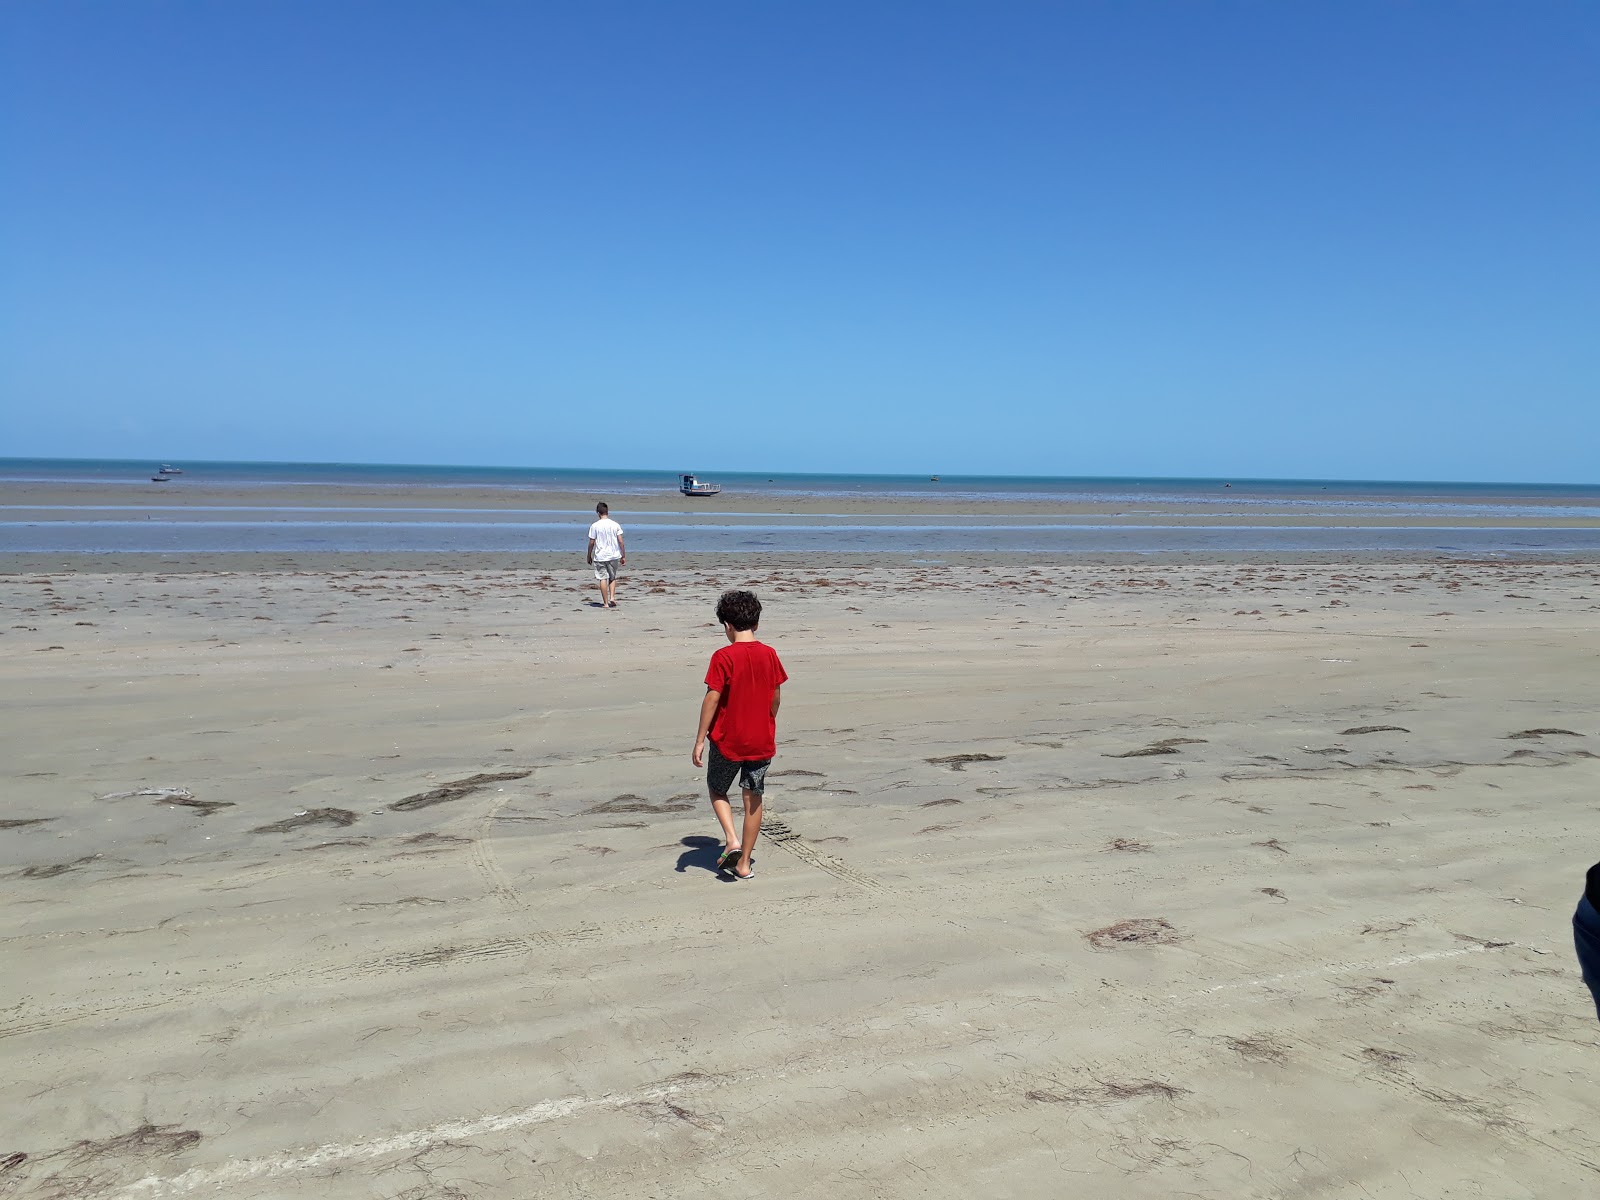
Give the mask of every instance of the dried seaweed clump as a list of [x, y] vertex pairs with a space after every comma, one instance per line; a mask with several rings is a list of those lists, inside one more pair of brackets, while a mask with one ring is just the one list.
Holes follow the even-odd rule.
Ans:
[[403, 839], [403, 844], [441, 847], [464, 844], [469, 844], [472, 839], [455, 835], [432, 832], [424, 832]]
[[87, 865], [98, 859], [100, 855], [96, 854], [65, 862], [24, 868], [20, 873], [23, 878], [53, 878]]
[[1289, 1057], [1287, 1051], [1270, 1036], [1263, 1034], [1258, 1034], [1245, 1037], [1229, 1037], [1224, 1039], [1225, 1044], [1240, 1056], [1250, 1060], [1281, 1065], [1287, 1062]]
[[432, 789], [406, 797], [388, 806], [391, 811], [411, 811], [458, 799], [479, 791], [494, 783], [523, 779], [530, 775], [531, 769], [505, 772], [483, 773], [459, 780], [446, 783]]
[[1043, 1089], [1031, 1090], [1025, 1094], [1027, 1099], [1040, 1103], [1109, 1104], [1147, 1097], [1171, 1101], [1187, 1093], [1187, 1089], [1156, 1080], [1119, 1081], [1097, 1081], [1093, 1087], [1080, 1087], [1058, 1091]]
[[1104, 847], [1104, 851], [1141, 852], [1149, 852], [1153, 849], [1148, 843], [1134, 839], [1118, 837], [1113, 839]]
[[724, 1118], [716, 1114], [701, 1114], [669, 1100], [634, 1102], [625, 1106], [648, 1120], [655, 1121], [677, 1120], [686, 1122], [708, 1132], [718, 1132], [725, 1123]]
[[1360, 735], [1391, 731], [1406, 733], [1411, 733], [1409, 729], [1402, 727], [1389, 725], [1354, 726], [1341, 731], [1340, 736]]
[[285, 819], [252, 829], [253, 833], [277, 833], [288, 832], [303, 826], [317, 824], [328, 824], [343, 827], [353, 824], [358, 818], [353, 811], [339, 808], [324, 807], [304, 811]]
[[[32, 1158], [22, 1153], [14, 1153], [0, 1160], [0, 1171], [9, 1171], [25, 1164], [33, 1164], [52, 1172], [38, 1180], [33, 1194], [54, 1198], [102, 1194], [119, 1184], [128, 1182], [130, 1172], [145, 1173], [149, 1159], [179, 1155], [199, 1144], [204, 1138], [199, 1131], [176, 1126], [146, 1124], [124, 1133], [101, 1139], [83, 1139]], [[0, 1189], [5, 1191], [31, 1181], [19, 1180]]]
[[1508, 740], [1515, 739], [1531, 739], [1546, 736], [1563, 736], [1580, 737], [1584, 735], [1568, 730], [1556, 728], [1534, 728], [1511, 733], [1506, 736]]
[[1108, 754], [1102, 756], [1114, 758], [1128, 758], [1175, 754], [1179, 753], [1178, 746], [1190, 744], [1203, 744], [1207, 740], [1182, 737], [1175, 737], [1156, 741], [1144, 747], [1117, 754]]
[[1003, 761], [1006, 756], [997, 756], [984, 753], [963, 753], [939, 757], [927, 758], [926, 762], [936, 765], [946, 765], [953, 771], [962, 772], [966, 764], [975, 763]]
[[1361, 1053], [1369, 1060], [1384, 1066], [1394, 1066], [1407, 1060], [1410, 1056], [1402, 1052], [1390, 1049], [1374, 1047], [1365, 1047]]
[[1127, 920], [1084, 934], [1096, 948], [1111, 949], [1127, 946], [1171, 944], [1181, 941], [1181, 934], [1164, 918], [1140, 918]]
[[110, 1156], [121, 1157], [144, 1157], [154, 1155], [175, 1155], [188, 1150], [203, 1141], [203, 1135], [197, 1130], [180, 1128], [176, 1125], [154, 1125], [146, 1124], [128, 1132], [103, 1139], [78, 1141], [65, 1150], [65, 1154], [80, 1161]]

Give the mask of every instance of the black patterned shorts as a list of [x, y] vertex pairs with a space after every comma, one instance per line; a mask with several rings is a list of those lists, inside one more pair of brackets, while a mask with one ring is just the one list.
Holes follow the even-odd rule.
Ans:
[[765, 776], [771, 763], [771, 759], [756, 761], [741, 761], [729, 760], [722, 755], [715, 742], [708, 739], [707, 780], [708, 791], [720, 795], [727, 795], [737, 774], [742, 789], [760, 795], [764, 793]]

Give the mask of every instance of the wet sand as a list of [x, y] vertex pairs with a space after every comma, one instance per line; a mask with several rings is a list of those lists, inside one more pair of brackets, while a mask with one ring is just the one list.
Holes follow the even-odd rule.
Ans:
[[[1599, 1029], [1572, 960], [1567, 921], [1587, 864], [1600, 857], [1599, 567], [1576, 563], [954, 563], [934, 568], [819, 559], [645, 563], [625, 574], [618, 611], [592, 609], [592, 584], [566, 561], [333, 568], [242, 558], [188, 569], [0, 576], [5, 805], [0, 850], [7, 969], [0, 978], [1, 1195], [379, 1197], [574, 1195], [1011, 1196], [1579, 1196], [1591, 1191], [1600, 1154], [1592, 1095]], [[768, 601], [764, 631], [790, 670], [755, 882], [724, 884], [713, 874], [715, 824], [687, 756], [718, 589], [749, 583]]]

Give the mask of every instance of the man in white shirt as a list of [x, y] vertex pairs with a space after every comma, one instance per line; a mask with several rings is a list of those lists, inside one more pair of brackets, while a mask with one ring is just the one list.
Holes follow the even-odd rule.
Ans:
[[604, 501], [596, 505], [597, 520], [589, 527], [587, 560], [593, 567], [601, 595], [601, 607], [616, 607], [615, 592], [618, 569], [626, 563], [623, 531], [620, 525], [609, 517], [609, 507]]

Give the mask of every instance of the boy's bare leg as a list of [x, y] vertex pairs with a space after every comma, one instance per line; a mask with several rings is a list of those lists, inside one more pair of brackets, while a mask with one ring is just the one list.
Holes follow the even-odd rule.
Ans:
[[726, 793], [709, 792], [712, 806], [724, 834], [725, 848], [731, 851], [739, 851], [740, 845], [733, 819], [730, 801]]
[[751, 857], [762, 825], [762, 794], [743, 788], [742, 795], [744, 806], [743, 836], [740, 857], [734, 868], [734, 873], [741, 877], [747, 877], [751, 872]]

